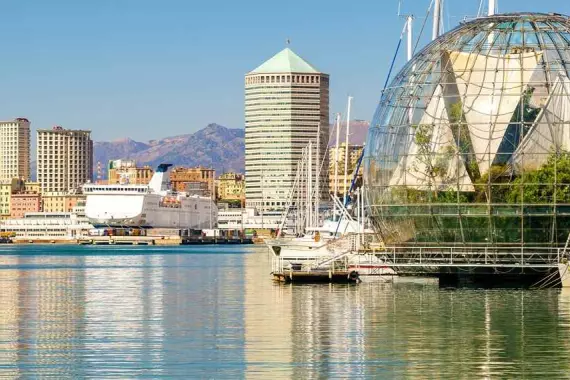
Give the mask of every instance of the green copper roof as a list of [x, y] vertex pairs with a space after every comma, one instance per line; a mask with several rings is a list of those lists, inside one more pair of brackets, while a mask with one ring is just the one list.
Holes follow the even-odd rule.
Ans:
[[274, 56], [258, 67], [251, 72], [252, 74], [259, 73], [320, 73], [317, 69], [300, 57], [289, 48], [285, 48]]

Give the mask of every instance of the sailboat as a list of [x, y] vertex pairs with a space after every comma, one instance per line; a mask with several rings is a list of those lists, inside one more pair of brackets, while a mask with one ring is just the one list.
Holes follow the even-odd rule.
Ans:
[[[347, 186], [348, 162], [349, 123], [347, 123], [345, 150], [344, 187], [343, 199], [338, 196], [338, 164], [340, 115], [337, 115], [336, 124], [337, 132], [335, 166], [335, 190], [331, 197], [333, 204], [332, 215], [321, 221], [321, 211], [319, 207], [319, 192], [311, 190], [319, 188], [320, 171], [313, 176], [312, 153], [312, 142], [307, 145], [298, 164], [297, 176], [289, 199], [289, 204], [283, 217], [278, 238], [266, 240], [266, 244], [276, 258], [292, 269], [300, 269], [304, 266], [322, 269], [342, 259], [348, 268], [363, 270], [367, 274], [394, 274], [392, 270], [387, 268], [374, 255], [358, 255], [358, 250], [374, 236], [373, 231], [368, 225], [364, 210], [363, 189], [356, 189], [356, 180], [363, 156], [359, 158], [350, 187]], [[284, 236], [286, 219], [294, 203], [295, 216], [292, 236]], [[351, 96], [349, 97], [348, 114], [350, 115]], [[316, 182], [313, 187], [312, 177], [314, 177]]]

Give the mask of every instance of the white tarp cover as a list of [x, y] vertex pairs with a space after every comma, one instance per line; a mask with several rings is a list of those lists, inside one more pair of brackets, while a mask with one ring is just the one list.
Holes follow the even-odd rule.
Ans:
[[524, 91], [542, 56], [542, 52], [532, 52], [514, 53], [497, 56], [462, 52], [450, 52], [450, 57], [458, 88], [461, 97], [465, 119], [468, 124], [471, 140], [481, 174], [487, 173], [493, 161], [511, 119]]
[[[395, 186], [400, 185], [421, 190], [447, 190], [474, 191], [474, 188], [465, 168], [463, 161], [459, 156], [457, 146], [449, 123], [449, 119], [442, 94], [442, 86], [437, 86], [418, 125], [432, 127], [430, 143], [422, 147], [418, 146], [414, 129], [409, 133], [407, 154], [402, 157], [391, 178], [390, 185]], [[428, 165], [446, 168], [441, 175], [430, 176], [428, 172]]]
[[539, 114], [536, 120], [513, 155], [513, 160], [517, 168], [530, 170], [538, 168], [545, 163], [552, 152], [559, 151], [570, 151], [570, 79], [564, 74], [560, 74], [555, 81], [544, 107]]

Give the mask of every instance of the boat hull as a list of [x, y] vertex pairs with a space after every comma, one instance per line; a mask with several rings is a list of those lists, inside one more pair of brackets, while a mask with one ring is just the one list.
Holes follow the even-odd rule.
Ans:
[[126, 195], [104, 194], [88, 194], [86, 204], [86, 215], [95, 227], [124, 227], [192, 229], [199, 230], [213, 228], [217, 222], [217, 208], [210, 198], [203, 197], [183, 197], [176, 203], [166, 204], [162, 201], [163, 197], [157, 194], [142, 194]]

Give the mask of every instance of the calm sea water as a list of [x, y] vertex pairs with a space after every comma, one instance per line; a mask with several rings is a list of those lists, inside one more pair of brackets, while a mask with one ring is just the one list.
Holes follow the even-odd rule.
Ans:
[[150, 247], [0, 246], [0, 377], [108, 378], [145, 377], [301, 379], [347, 378], [566, 378], [570, 376], [570, 292], [556, 290], [527, 291], [505, 290], [439, 290], [436, 284], [419, 281], [393, 284], [365, 283], [358, 285], [316, 285], [294, 286], [273, 284], [270, 277], [270, 259], [263, 248], [226, 246], [160, 248]]

